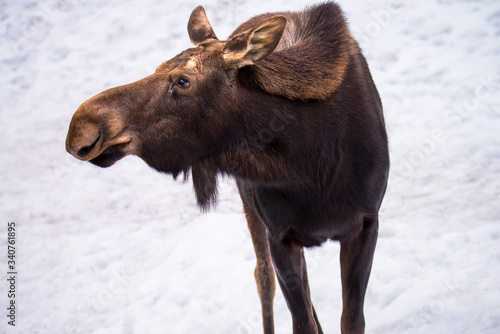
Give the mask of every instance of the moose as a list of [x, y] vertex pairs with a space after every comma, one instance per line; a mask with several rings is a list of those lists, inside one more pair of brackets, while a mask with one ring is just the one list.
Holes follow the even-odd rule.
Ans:
[[330, 240], [339, 241], [342, 291], [341, 330], [343, 334], [365, 333], [364, 300], [378, 234], [378, 213], [387, 185], [389, 165], [388, 145], [381, 100], [360, 47], [351, 35], [342, 11], [336, 3], [328, 2], [297, 12], [268, 13], [254, 17], [241, 25], [224, 41], [217, 38], [202, 6], [195, 8], [188, 21], [188, 33], [193, 46], [159, 65], [154, 73], [136, 82], [107, 90], [87, 100], [78, 108], [71, 121], [66, 141], [66, 150], [75, 157], [101, 167], [108, 167], [127, 155], [137, 155], [153, 168], [174, 177], [191, 175], [198, 205], [203, 210], [213, 207], [217, 200], [217, 185], [219, 174], [235, 179], [256, 253], [255, 277], [261, 302], [264, 334], [274, 333], [273, 302], [277, 280], [290, 310], [295, 334], [323, 333], [311, 300], [304, 251], [305, 247], [316, 247]]

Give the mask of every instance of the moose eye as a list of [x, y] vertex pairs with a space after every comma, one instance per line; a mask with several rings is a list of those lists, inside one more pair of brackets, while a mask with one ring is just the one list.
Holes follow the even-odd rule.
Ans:
[[182, 78], [177, 81], [177, 85], [182, 88], [188, 88], [190, 86], [190, 82], [187, 80]]

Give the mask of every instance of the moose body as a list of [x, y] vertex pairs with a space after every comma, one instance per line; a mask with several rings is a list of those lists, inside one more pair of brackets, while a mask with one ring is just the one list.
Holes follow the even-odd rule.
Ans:
[[126, 155], [137, 155], [156, 170], [174, 175], [191, 172], [198, 204], [205, 209], [216, 203], [217, 177], [222, 173], [236, 179], [257, 257], [255, 275], [262, 306], [264, 333], [274, 333], [273, 314], [273, 299], [275, 291], [275, 273], [292, 315], [294, 333], [323, 333], [311, 301], [303, 248], [318, 246], [329, 240], [339, 241], [343, 303], [341, 323], [342, 333], [364, 333], [363, 305], [378, 232], [378, 213], [386, 188], [389, 165], [387, 141], [381, 102], [367, 65], [358, 45], [351, 36], [340, 8], [335, 3], [325, 3], [302, 11], [265, 14], [253, 18], [243, 24], [224, 42], [217, 38], [201, 6], [192, 11], [187, 30], [194, 46], [159, 66], [155, 73], [139, 81], [105, 91], [84, 102], [73, 116], [66, 141], [67, 151], [80, 159], [106, 168]]

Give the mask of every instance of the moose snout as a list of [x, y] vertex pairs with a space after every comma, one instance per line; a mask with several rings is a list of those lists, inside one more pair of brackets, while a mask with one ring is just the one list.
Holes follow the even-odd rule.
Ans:
[[81, 160], [89, 160], [87, 159], [86, 159], [89, 155], [94, 149], [101, 138], [101, 133], [99, 133], [96, 139], [91, 142], [87, 144], [83, 143], [79, 143], [73, 146], [72, 147], [71, 142], [69, 136], [66, 142], [66, 149], [68, 153]]
[[88, 161], [102, 167], [107, 167], [125, 155], [134, 154], [133, 135], [127, 129], [122, 114], [123, 110], [107, 104], [103, 103], [103, 99], [104, 95], [100, 95], [90, 99], [83, 103], [74, 114], [70, 124], [66, 139], [66, 151], [77, 159], [84, 161]]
[[76, 152], [76, 156], [80, 158], [84, 158], [89, 155], [89, 154], [95, 147], [101, 136], [100, 132], [99, 135], [97, 139], [91, 144], [83, 147]]
[[70, 126], [66, 140], [66, 151], [75, 157], [80, 160], [87, 161], [91, 159], [96, 155], [94, 152], [102, 138], [102, 135], [99, 131], [97, 126], [92, 124], [84, 124], [80, 121], [73, 119]]

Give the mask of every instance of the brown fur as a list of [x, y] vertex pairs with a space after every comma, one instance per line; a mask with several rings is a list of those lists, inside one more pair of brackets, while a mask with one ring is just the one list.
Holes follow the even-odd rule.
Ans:
[[217, 40], [216, 35], [206, 17], [206, 12], [202, 6], [198, 6], [192, 13], [188, 24], [192, 27], [189, 31], [190, 40], [194, 44], [198, 44], [202, 42], [207, 39], [213, 39]]
[[328, 98], [341, 85], [349, 60], [349, 56], [361, 53], [359, 47], [350, 34], [340, 8], [336, 6], [326, 6], [320, 11], [309, 9], [303, 12], [290, 12], [267, 14], [255, 17], [239, 27], [231, 37], [243, 31], [276, 14], [282, 15], [287, 18], [287, 24], [280, 42], [274, 52], [253, 67], [248, 69], [248, 74], [264, 91], [291, 99], [307, 100]]
[[251, 233], [257, 259], [255, 275], [262, 306], [265, 334], [274, 333], [272, 306], [275, 287], [275, 273], [292, 315], [294, 334], [323, 333], [311, 300], [303, 248], [318, 246], [328, 240], [339, 240], [343, 299], [341, 326], [343, 334], [364, 333], [363, 304], [378, 232], [378, 213], [386, 187], [389, 164], [387, 141], [381, 102], [364, 57], [349, 33], [340, 8], [335, 3], [325, 3], [300, 12], [286, 12], [266, 14], [251, 19], [242, 25], [225, 41], [218, 40], [201, 6], [194, 10], [188, 23], [188, 32], [194, 46], [160, 65], [155, 73], [137, 82], [107, 90], [83, 103], [72, 118], [66, 142], [66, 149], [76, 157], [107, 168], [126, 155], [135, 154], [156, 170], [176, 176], [190, 171], [199, 207], [206, 209], [216, 204], [218, 175], [228, 175], [236, 180]]

